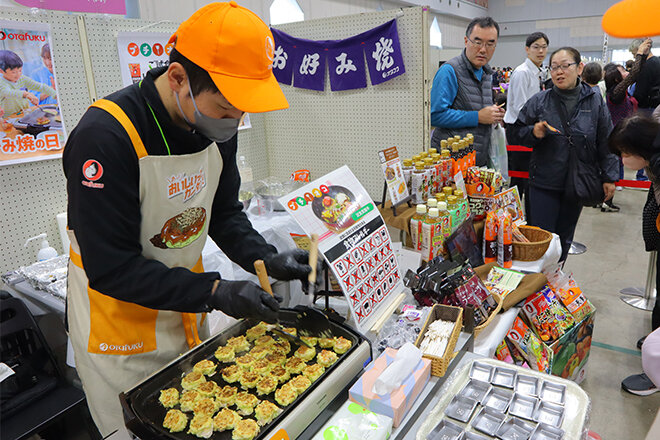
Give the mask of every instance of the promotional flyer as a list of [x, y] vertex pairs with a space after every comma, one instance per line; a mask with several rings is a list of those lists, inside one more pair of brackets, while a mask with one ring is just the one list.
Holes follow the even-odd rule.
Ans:
[[344, 166], [279, 199], [281, 203], [308, 235], [315, 233], [319, 235], [319, 250], [324, 256], [347, 298], [349, 307], [353, 318], [361, 330], [368, 331], [373, 324], [394, 298], [396, 293], [403, 289], [396, 259], [387, 227], [367, 192], [347, 166]]
[[58, 93], [53, 54], [51, 50], [50, 26], [47, 24], [0, 21], [0, 101], [0, 165], [6, 165], [61, 157], [66, 138]]
[[408, 199], [410, 194], [404, 178], [401, 159], [400, 158], [396, 147], [390, 147], [390, 148], [383, 150], [378, 153], [391, 201], [393, 206], [397, 205]]

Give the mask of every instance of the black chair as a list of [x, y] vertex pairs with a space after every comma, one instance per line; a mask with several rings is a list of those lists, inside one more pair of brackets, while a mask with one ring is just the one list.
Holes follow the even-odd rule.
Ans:
[[76, 421], [69, 423], [79, 429], [81, 420], [86, 426], [86, 431], [93, 439], [100, 438], [95, 426], [90, 421], [84, 392], [78, 388], [66, 383], [54, 357], [38, 325], [22, 300], [18, 298], [1, 298], [0, 299], [0, 360], [14, 370], [15, 374], [0, 382], [1, 407], [0, 436], [4, 440], [23, 439], [37, 433], [54, 430], [59, 435], [70, 429], [62, 424], [67, 415], [76, 415]]

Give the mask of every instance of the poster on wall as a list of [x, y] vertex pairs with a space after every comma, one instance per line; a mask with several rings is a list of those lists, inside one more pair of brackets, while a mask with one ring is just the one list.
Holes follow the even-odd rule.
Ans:
[[390, 197], [393, 206], [397, 206], [409, 198], [410, 194], [403, 173], [402, 163], [396, 147], [391, 147], [380, 151], [378, 153], [385, 180]]
[[51, 50], [52, 46], [49, 24], [0, 21], [0, 165], [6, 165], [41, 160], [60, 158], [66, 141], [66, 133], [61, 112], [54, 58]]
[[279, 199], [281, 203], [308, 235], [319, 234], [319, 247], [347, 299], [352, 318], [362, 332], [368, 331], [388, 307], [403, 288], [399, 273], [397, 260], [392, 248], [392, 242], [386, 225], [367, 192], [346, 165]]

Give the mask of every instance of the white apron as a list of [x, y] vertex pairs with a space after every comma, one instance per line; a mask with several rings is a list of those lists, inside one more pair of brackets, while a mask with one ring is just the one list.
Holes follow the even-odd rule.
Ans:
[[[115, 299], [89, 288], [88, 280], [83, 267], [75, 231], [69, 230], [71, 242], [67, 298], [69, 331], [75, 354], [76, 367], [84, 388], [92, 417], [104, 437], [124, 426], [118, 394], [130, 388], [176, 357], [208, 338], [208, 328], [204, 314], [193, 314], [151, 309]], [[119, 121], [129, 135], [139, 159], [141, 223], [140, 241], [144, 257], [157, 260], [169, 267], [185, 267], [195, 272], [203, 272], [201, 253], [206, 240], [213, 202], [223, 165], [222, 158], [215, 143], [204, 150], [193, 154], [171, 156], [149, 156], [133, 124], [117, 104], [107, 100], [99, 100], [92, 105], [108, 112]]]

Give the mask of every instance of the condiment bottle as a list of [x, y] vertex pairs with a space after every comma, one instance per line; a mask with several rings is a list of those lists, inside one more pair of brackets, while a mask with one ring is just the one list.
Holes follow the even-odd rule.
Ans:
[[496, 262], [498, 257], [498, 218], [495, 211], [488, 211], [485, 222], [484, 229], [483, 255], [484, 263], [486, 264]]
[[419, 155], [421, 158], [423, 160], [428, 157], [428, 152], [423, 152], [425, 151], [421, 152], [420, 151]]
[[436, 153], [431, 156], [431, 158], [433, 161], [433, 166], [435, 169], [435, 184], [432, 190], [433, 193], [438, 192], [440, 188], [444, 186], [442, 177], [440, 159], [440, 155]]
[[428, 209], [435, 208], [437, 208], [438, 204], [438, 203], [437, 199], [431, 197], [429, 198], [428, 199], [426, 205]]
[[427, 199], [431, 193], [432, 195], [435, 191], [434, 188], [436, 184], [437, 177], [436, 174], [436, 170], [433, 163], [433, 158], [428, 157], [423, 160], [425, 164], [425, 170], [429, 176], [428, 184], [425, 195]]
[[422, 225], [422, 244], [421, 248], [422, 260], [426, 262], [431, 261], [436, 255], [435, 249], [436, 243], [442, 234], [438, 232], [438, 226], [440, 225], [439, 212], [437, 208], [431, 208]]
[[443, 183], [443, 187], [451, 185], [453, 181], [453, 167], [450, 150], [443, 149], [441, 152], [440, 162], [439, 160], [441, 171], [441, 176]]
[[456, 197], [452, 195], [447, 197], [447, 208], [449, 213], [451, 217], [452, 225], [452, 232], [456, 230], [460, 224], [459, 218], [460, 212], [460, 208], [458, 205], [458, 201]]
[[422, 204], [418, 204], [416, 207], [416, 212], [412, 217], [410, 221], [410, 229], [412, 245], [414, 250], [421, 251], [422, 224], [426, 214], [427, 210], [426, 206]]
[[442, 150], [446, 150], [448, 147], [448, 141], [446, 140], [441, 140], [441, 153], [442, 151]]
[[446, 195], [444, 194], [445, 193], [440, 192], [436, 193], [435, 197], [439, 204], [441, 202], [445, 202], [446, 204]]
[[446, 239], [451, 235], [452, 231], [452, 227], [451, 216], [447, 209], [447, 203], [443, 201], [438, 201], [438, 208], [440, 217], [441, 229], [442, 236]]
[[452, 162], [452, 171], [453, 175], [452, 177], [456, 175], [458, 171], [462, 170], [461, 169], [460, 164], [460, 146], [458, 142], [454, 142], [452, 146], [451, 156]]
[[435, 148], [429, 148], [428, 152], [429, 156], [434, 156], [432, 155], [437, 154], [437, 149]]
[[403, 172], [404, 180], [408, 189], [409, 195], [411, 192], [411, 176], [414, 169], [412, 163], [412, 159], [404, 159], [403, 162], [402, 170]]
[[459, 220], [461, 223], [467, 219], [469, 215], [469, 203], [462, 190], [456, 189], [453, 194], [457, 197], [457, 201], [460, 211], [460, 216]]
[[424, 168], [424, 163], [420, 161], [415, 163], [415, 168], [411, 175], [411, 195], [413, 203], [418, 204], [422, 204], [425, 202], [424, 193], [424, 189], [428, 184], [428, 176]]
[[453, 195], [453, 188], [448, 186], [447, 187], [443, 187], [442, 192], [448, 197]]

